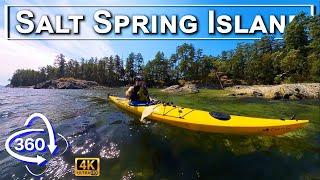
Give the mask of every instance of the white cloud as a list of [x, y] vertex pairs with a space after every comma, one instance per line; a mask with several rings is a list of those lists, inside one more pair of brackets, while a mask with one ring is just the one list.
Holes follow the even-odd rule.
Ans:
[[[12, 75], [15, 70], [21, 68], [25, 68], [38, 69], [38, 67], [47, 65], [48, 64], [52, 64], [54, 58], [57, 53], [55, 50], [49, 48], [42, 45], [36, 41], [9, 41], [1, 37], [0, 41], [0, 58], [1, 56], [0, 63], [0, 84], [4, 85], [9, 83], [7, 81]], [[4, 38], [4, 32], [0, 29], [0, 35]]]

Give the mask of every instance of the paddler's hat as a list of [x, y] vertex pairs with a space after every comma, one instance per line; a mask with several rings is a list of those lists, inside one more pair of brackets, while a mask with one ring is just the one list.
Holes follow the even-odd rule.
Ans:
[[143, 81], [143, 77], [139, 75], [135, 77], [135, 81]]

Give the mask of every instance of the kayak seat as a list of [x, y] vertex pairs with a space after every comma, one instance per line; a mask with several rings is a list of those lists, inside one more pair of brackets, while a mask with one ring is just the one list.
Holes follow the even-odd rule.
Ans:
[[129, 104], [131, 106], [148, 106], [156, 104], [154, 101], [130, 101]]
[[231, 118], [232, 117], [228, 114], [219, 112], [210, 112], [209, 114], [213, 117], [217, 119], [227, 121], [225, 120], [230, 120]]

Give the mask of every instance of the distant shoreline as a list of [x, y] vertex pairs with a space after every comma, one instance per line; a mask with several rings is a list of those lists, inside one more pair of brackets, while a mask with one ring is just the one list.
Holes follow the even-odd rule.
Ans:
[[[229, 92], [228, 96], [241, 97], [255, 97], [269, 99], [286, 99], [290, 100], [313, 99], [320, 99], [320, 83], [294, 83], [290, 84], [268, 85], [236, 85], [221, 89]], [[45, 89], [98, 89], [102, 90], [104, 89], [122, 87], [127, 87], [125, 86], [120, 86], [114, 87], [104, 86], [100, 85], [94, 81], [90, 81], [82, 80], [71, 78], [61, 78], [59, 79], [46, 81], [33, 86], [23, 86], [15, 87], [5, 86], [11, 88], [22, 88]], [[188, 83], [184, 85], [175, 85], [165, 88], [160, 89], [165, 93], [171, 94], [192, 93], [196, 93], [204, 89], [209, 89], [206, 87], [196, 88], [196, 84]], [[211, 89], [220, 89], [218, 88], [208, 88]]]

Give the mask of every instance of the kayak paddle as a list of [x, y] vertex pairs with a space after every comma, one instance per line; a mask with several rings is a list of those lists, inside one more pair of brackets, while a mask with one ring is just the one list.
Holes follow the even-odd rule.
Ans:
[[150, 105], [152, 106], [147, 106], [142, 113], [140, 121], [143, 122], [144, 122], [144, 118], [145, 118], [152, 114], [156, 105]]

